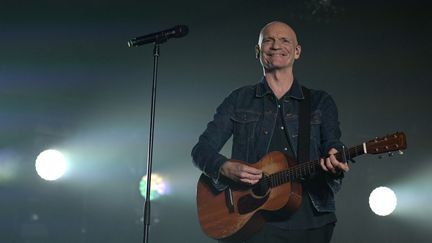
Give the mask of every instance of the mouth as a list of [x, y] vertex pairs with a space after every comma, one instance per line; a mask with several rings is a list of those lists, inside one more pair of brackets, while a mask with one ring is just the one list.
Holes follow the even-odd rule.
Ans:
[[269, 53], [268, 55], [272, 57], [275, 56], [288, 56], [284, 53]]

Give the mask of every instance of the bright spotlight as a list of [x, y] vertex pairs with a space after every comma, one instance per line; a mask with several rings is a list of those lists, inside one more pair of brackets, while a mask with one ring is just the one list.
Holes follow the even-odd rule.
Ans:
[[[150, 200], [153, 200], [158, 198], [163, 195], [167, 194], [168, 190], [168, 185], [164, 178], [157, 174], [152, 174], [151, 181]], [[145, 198], [146, 194], [147, 180], [147, 175], [143, 176], [140, 182], [140, 191], [141, 195]]]
[[392, 213], [396, 207], [397, 203], [397, 199], [395, 193], [390, 188], [386, 187], [378, 187], [372, 191], [369, 197], [369, 204], [372, 211], [376, 214], [380, 216], [386, 216]]
[[50, 149], [51, 150], [46, 150], [40, 153], [37, 158], [35, 164], [36, 170], [38, 174], [42, 179], [50, 181], [56, 180], [60, 178], [65, 172], [67, 167], [65, 158], [59, 151]]

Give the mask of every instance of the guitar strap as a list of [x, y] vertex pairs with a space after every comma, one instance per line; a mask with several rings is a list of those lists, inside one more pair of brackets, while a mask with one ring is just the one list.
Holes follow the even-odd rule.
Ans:
[[298, 147], [298, 151], [297, 162], [301, 163], [309, 161], [310, 139], [310, 128], [311, 100], [310, 89], [306, 88], [307, 87], [302, 86], [303, 96], [304, 94], [304, 99], [300, 102], [299, 113], [299, 126]]

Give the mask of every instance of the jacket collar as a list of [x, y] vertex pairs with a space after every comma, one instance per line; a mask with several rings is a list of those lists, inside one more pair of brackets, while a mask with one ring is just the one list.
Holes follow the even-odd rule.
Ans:
[[[293, 83], [290, 89], [285, 95], [284, 97], [289, 97], [300, 100], [304, 99], [304, 95], [300, 83], [296, 80], [298, 79], [294, 79]], [[270, 88], [264, 76], [262, 80], [256, 87], [256, 97], [263, 97], [270, 94], [273, 94], [273, 92]]]

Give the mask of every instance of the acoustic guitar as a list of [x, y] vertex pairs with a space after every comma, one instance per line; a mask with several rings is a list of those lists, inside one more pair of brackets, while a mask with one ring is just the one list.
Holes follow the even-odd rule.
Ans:
[[[301, 203], [302, 190], [300, 181], [314, 174], [323, 172], [320, 166], [319, 160], [310, 161], [298, 164], [280, 152], [275, 151], [265, 155], [258, 163], [251, 164], [240, 161], [235, 162], [243, 163], [263, 171], [263, 178], [253, 186], [234, 182], [226, 178], [224, 182], [229, 186], [224, 191], [218, 191], [213, 187], [209, 178], [204, 173], [200, 176], [197, 187], [197, 205], [199, 221], [203, 231], [210, 237], [218, 240], [223, 239], [246, 239], [261, 229], [266, 221], [265, 213], [279, 211], [284, 212], [288, 215], [298, 209]], [[340, 161], [349, 161], [360, 155], [389, 153], [406, 149], [406, 137], [404, 133], [400, 132], [374, 139], [356, 146], [338, 152], [335, 156]]]

